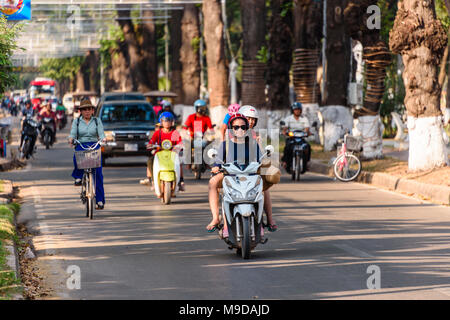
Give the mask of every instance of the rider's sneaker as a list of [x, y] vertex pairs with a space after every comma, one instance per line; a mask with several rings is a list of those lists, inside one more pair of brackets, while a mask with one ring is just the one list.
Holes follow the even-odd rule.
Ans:
[[181, 191], [185, 191], [185, 186], [184, 182], [179, 182], [178, 187], [179, 185], [179, 190]]
[[104, 205], [103, 202], [98, 202], [96, 208], [98, 210], [103, 210], [104, 209]]
[[150, 180], [151, 179], [148, 178], [140, 180], [140, 184], [143, 185], [148, 185], [150, 184]]
[[74, 185], [77, 186], [81, 186], [82, 184], [82, 180], [80, 179], [75, 179]]

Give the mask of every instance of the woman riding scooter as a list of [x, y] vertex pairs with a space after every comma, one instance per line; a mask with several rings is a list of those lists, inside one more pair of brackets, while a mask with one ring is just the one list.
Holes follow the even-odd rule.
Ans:
[[[159, 118], [159, 123], [161, 124], [161, 128], [159, 130], [155, 131], [149, 142], [148, 147], [149, 148], [156, 145], [161, 146], [161, 143], [165, 140], [170, 140], [173, 146], [179, 149], [183, 147], [181, 136], [176, 129], [173, 128], [174, 122], [175, 120], [171, 112], [163, 112]], [[152, 178], [154, 156], [158, 149], [154, 149], [147, 163], [147, 176], [152, 189], [154, 188]], [[180, 181], [178, 186], [180, 191], [185, 191], [185, 185], [184, 183], [182, 166], [180, 166]]]

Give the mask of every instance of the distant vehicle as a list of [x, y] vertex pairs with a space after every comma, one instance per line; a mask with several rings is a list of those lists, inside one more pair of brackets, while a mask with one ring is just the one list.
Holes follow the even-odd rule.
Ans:
[[56, 95], [56, 81], [46, 78], [36, 78], [36, 79], [30, 82], [30, 86], [29, 91], [31, 99], [40, 98], [42, 99], [49, 98]]
[[104, 102], [115, 101], [146, 101], [145, 96], [142, 94], [138, 92], [109, 92], [105, 93], [101, 96], [100, 103]]
[[63, 101], [63, 105], [66, 109], [68, 114], [70, 115], [73, 113], [74, 109], [74, 102], [72, 93], [66, 93], [63, 98], [62, 103]]
[[105, 164], [106, 159], [111, 157], [132, 156], [148, 156], [148, 151], [146, 146], [155, 129], [157, 120], [152, 107], [147, 101], [129, 101], [116, 101], [104, 102], [96, 109], [96, 117], [100, 118], [103, 124], [107, 142], [103, 149], [103, 164]]
[[146, 99], [144, 95], [138, 92], [105, 92], [101, 97], [99, 102], [97, 106], [99, 110], [105, 102], [118, 101], [146, 101]]

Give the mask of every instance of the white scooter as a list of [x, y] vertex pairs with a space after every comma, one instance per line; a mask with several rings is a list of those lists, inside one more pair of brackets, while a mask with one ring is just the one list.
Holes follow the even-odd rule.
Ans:
[[[211, 149], [207, 152], [209, 157], [223, 163], [220, 171], [224, 173], [223, 188], [221, 195], [222, 201], [222, 207], [223, 223], [222, 238], [229, 246], [229, 250], [236, 248], [236, 253], [246, 259], [250, 258], [251, 251], [260, 243], [265, 244], [269, 239], [264, 239], [263, 218], [264, 195], [263, 190], [263, 181], [261, 175], [258, 174], [258, 170], [261, 166], [261, 162], [252, 162], [244, 166], [232, 163], [224, 163], [220, 159], [216, 159], [218, 153], [216, 149]], [[265, 148], [266, 153], [262, 158], [270, 156], [274, 151], [273, 145]]]

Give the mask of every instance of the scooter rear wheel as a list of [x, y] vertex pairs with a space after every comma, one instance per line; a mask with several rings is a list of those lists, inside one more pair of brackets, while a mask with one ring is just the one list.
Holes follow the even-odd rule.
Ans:
[[172, 182], [165, 181], [164, 184], [164, 192], [163, 194], [164, 204], [167, 205], [171, 203], [172, 186]]

